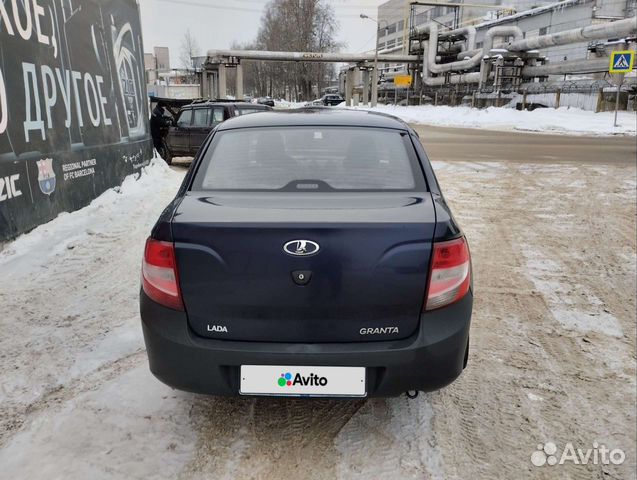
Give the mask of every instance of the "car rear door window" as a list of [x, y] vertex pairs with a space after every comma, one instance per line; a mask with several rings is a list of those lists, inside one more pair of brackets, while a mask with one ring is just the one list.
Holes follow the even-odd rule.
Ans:
[[199, 108], [194, 110], [193, 123], [192, 121], [193, 126], [202, 127], [207, 126], [209, 123], [208, 119], [210, 110], [209, 108]]
[[426, 190], [423, 174], [407, 132], [391, 129], [350, 127], [321, 127], [295, 127], [257, 128], [223, 131], [216, 135], [194, 180], [193, 188], [207, 190], [226, 190], [343, 191]]
[[183, 110], [180, 114], [177, 121], [177, 126], [179, 127], [183, 127], [190, 126], [192, 119], [192, 113], [193, 113], [192, 109], [186, 109], [188, 110]]

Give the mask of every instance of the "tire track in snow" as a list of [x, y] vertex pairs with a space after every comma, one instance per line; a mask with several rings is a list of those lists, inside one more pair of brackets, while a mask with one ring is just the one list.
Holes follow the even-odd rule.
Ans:
[[[196, 399], [191, 412], [191, 417], [199, 436], [197, 452], [193, 461], [182, 474], [182, 478], [208, 478], [212, 475], [227, 479], [242, 478], [269, 479], [278, 478], [332, 479], [337, 454], [333, 444], [333, 438], [366, 401], [318, 400], [266, 398], [216, 398], [201, 396]], [[239, 446], [236, 439], [241, 439]]]
[[[140, 351], [143, 347], [138, 315], [139, 269], [144, 241], [155, 219], [177, 190], [182, 176], [155, 162], [138, 181], [129, 176], [118, 191], [110, 189], [82, 210], [65, 214], [6, 245], [0, 256], [0, 269], [12, 279], [0, 290], [0, 325], [5, 333], [0, 340], [0, 369], [3, 379], [0, 392], [0, 441], [4, 442], [24, 424], [29, 411], [39, 410], [46, 404], [48, 396], [57, 392], [72, 392], [85, 375], [98, 382], [100, 369]], [[153, 187], [153, 198], [149, 201], [149, 187]]]
[[[610, 214], [614, 220], [618, 216], [606, 210], [602, 216], [581, 195], [594, 189], [586, 173], [576, 166], [566, 166], [570, 176], [583, 179], [582, 184], [564, 185], [557, 177], [563, 174], [561, 166], [543, 165], [540, 173], [535, 165], [511, 164], [496, 176], [473, 173], [471, 165], [449, 163], [437, 171], [453, 208], [469, 238], [474, 259], [476, 290], [469, 367], [456, 383], [431, 396], [434, 412], [433, 427], [441, 453], [446, 478], [554, 478], [556, 474], [578, 479], [600, 478], [606, 473], [625, 478], [635, 466], [607, 467], [564, 465], [559, 471], [533, 468], [529, 458], [538, 443], [552, 440], [562, 447], [566, 441], [587, 449], [596, 440], [625, 448], [634, 445], [634, 435], [620, 425], [634, 422], [634, 414], [628, 406], [635, 398], [626, 384], [603, 367], [597, 372], [589, 367], [592, 360], [581, 345], [586, 345], [579, 336], [560, 329], [549, 304], [527, 277], [529, 270], [523, 248], [524, 243], [533, 245], [549, 258], [560, 259], [561, 278], [569, 282], [565, 294], [576, 303], [577, 297], [596, 277], [581, 275], [582, 256], [571, 248], [578, 240], [552, 231], [552, 227], [572, 220], [552, 221], [558, 212], [570, 212], [583, 227], [605, 222]], [[621, 355], [624, 340], [596, 335], [589, 339], [604, 352]], [[603, 234], [595, 244], [594, 258], [586, 251], [583, 257], [603, 269], [613, 248], [604, 248]], [[622, 284], [617, 292], [607, 292], [601, 297], [617, 306], [623, 304], [629, 285]], [[481, 185], [478, 191], [456, 188], [472, 183]], [[590, 233], [583, 228], [580, 244], [585, 246]], [[624, 231], [635, 231], [633, 214], [632, 220], [624, 226]], [[569, 233], [581, 232], [568, 224], [564, 226]], [[620, 362], [625, 368], [631, 364], [628, 356]], [[475, 212], [470, 216], [462, 216], [465, 210]], [[634, 378], [634, 364], [627, 373]], [[633, 168], [627, 170], [630, 176], [636, 175]], [[545, 215], [547, 219], [539, 221], [537, 215]], [[607, 388], [609, 380], [617, 390]], [[483, 186], [479, 180], [484, 177], [488, 179]], [[552, 190], [547, 196], [547, 180]], [[628, 278], [634, 278], [634, 272], [628, 271]], [[576, 286], [573, 279], [585, 286]], [[448, 175], [450, 186], [444, 183]]]
[[340, 431], [335, 441], [339, 455], [336, 473], [338, 479], [379, 479], [384, 478], [407, 479], [445, 479], [432, 421], [433, 413], [429, 395], [420, 394], [418, 398], [412, 400], [402, 397], [387, 399], [370, 399]]
[[23, 409], [19, 409], [7, 415], [13, 419], [8, 428], [0, 430], [0, 449], [10, 440], [9, 434], [13, 435], [32, 419], [44, 411], [58, 408], [63, 404], [84, 393], [98, 389], [101, 385], [118, 377], [125, 371], [132, 369], [146, 362], [145, 351], [139, 351], [103, 365], [83, 377], [73, 379], [67, 383], [55, 386], [46, 391], [36, 400]]

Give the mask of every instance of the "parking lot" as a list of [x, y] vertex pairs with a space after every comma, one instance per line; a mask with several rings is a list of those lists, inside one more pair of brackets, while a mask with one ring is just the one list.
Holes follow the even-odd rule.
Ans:
[[[414, 478], [635, 478], [635, 430], [636, 146], [634, 137], [575, 137], [417, 126], [442, 187], [470, 242], [476, 281], [469, 365], [459, 380], [446, 389], [410, 400], [405, 397], [356, 401], [232, 398], [212, 398], [172, 390], [156, 381], [148, 370], [137, 310], [139, 271], [143, 244], [153, 222], [177, 190], [185, 168], [152, 166], [152, 174], [138, 182], [127, 181], [118, 193], [110, 191], [84, 210], [64, 215], [8, 245], [0, 253], [4, 287], [0, 293], [0, 377], [0, 478], [185, 478], [327, 479]], [[594, 442], [625, 451], [624, 464], [534, 466], [529, 459], [539, 445], [550, 441], [583, 449], [593, 448]]]

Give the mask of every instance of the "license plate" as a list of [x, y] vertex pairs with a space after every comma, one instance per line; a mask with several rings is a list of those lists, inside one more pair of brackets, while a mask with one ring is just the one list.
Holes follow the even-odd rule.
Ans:
[[311, 396], [349, 396], [362, 397], [366, 396], [365, 373], [365, 367], [305, 366], [242, 365], [240, 371], [240, 394], [245, 395]]

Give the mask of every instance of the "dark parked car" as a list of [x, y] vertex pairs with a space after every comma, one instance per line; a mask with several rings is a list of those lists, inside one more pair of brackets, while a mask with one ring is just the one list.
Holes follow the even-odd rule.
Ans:
[[242, 102], [205, 101], [192, 103], [182, 107], [177, 115], [173, 125], [169, 127], [164, 140], [164, 148], [159, 153], [170, 165], [174, 156], [194, 156], [211, 130], [220, 123], [231, 117], [270, 110], [268, 106]]
[[175, 198], [158, 219], [145, 246], [140, 304], [143, 329], [151, 371], [162, 381], [178, 389], [219, 395], [360, 396], [395, 396], [406, 391], [425, 391], [441, 388], [460, 375], [467, 363], [473, 297], [469, 247], [441, 192], [427, 156], [415, 132], [399, 119], [378, 113], [319, 108], [264, 113], [231, 119], [220, 125], [206, 141]]
[[328, 94], [323, 96], [320, 100], [323, 105], [328, 106], [335, 106], [345, 101], [345, 100], [341, 95], [335, 94]]
[[270, 96], [265, 96], [267, 97], [262, 97], [258, 98], [257, 103], [263, 105], [270, 106], [268, 107], [273, 107], [275, 106], [274, 101]]

